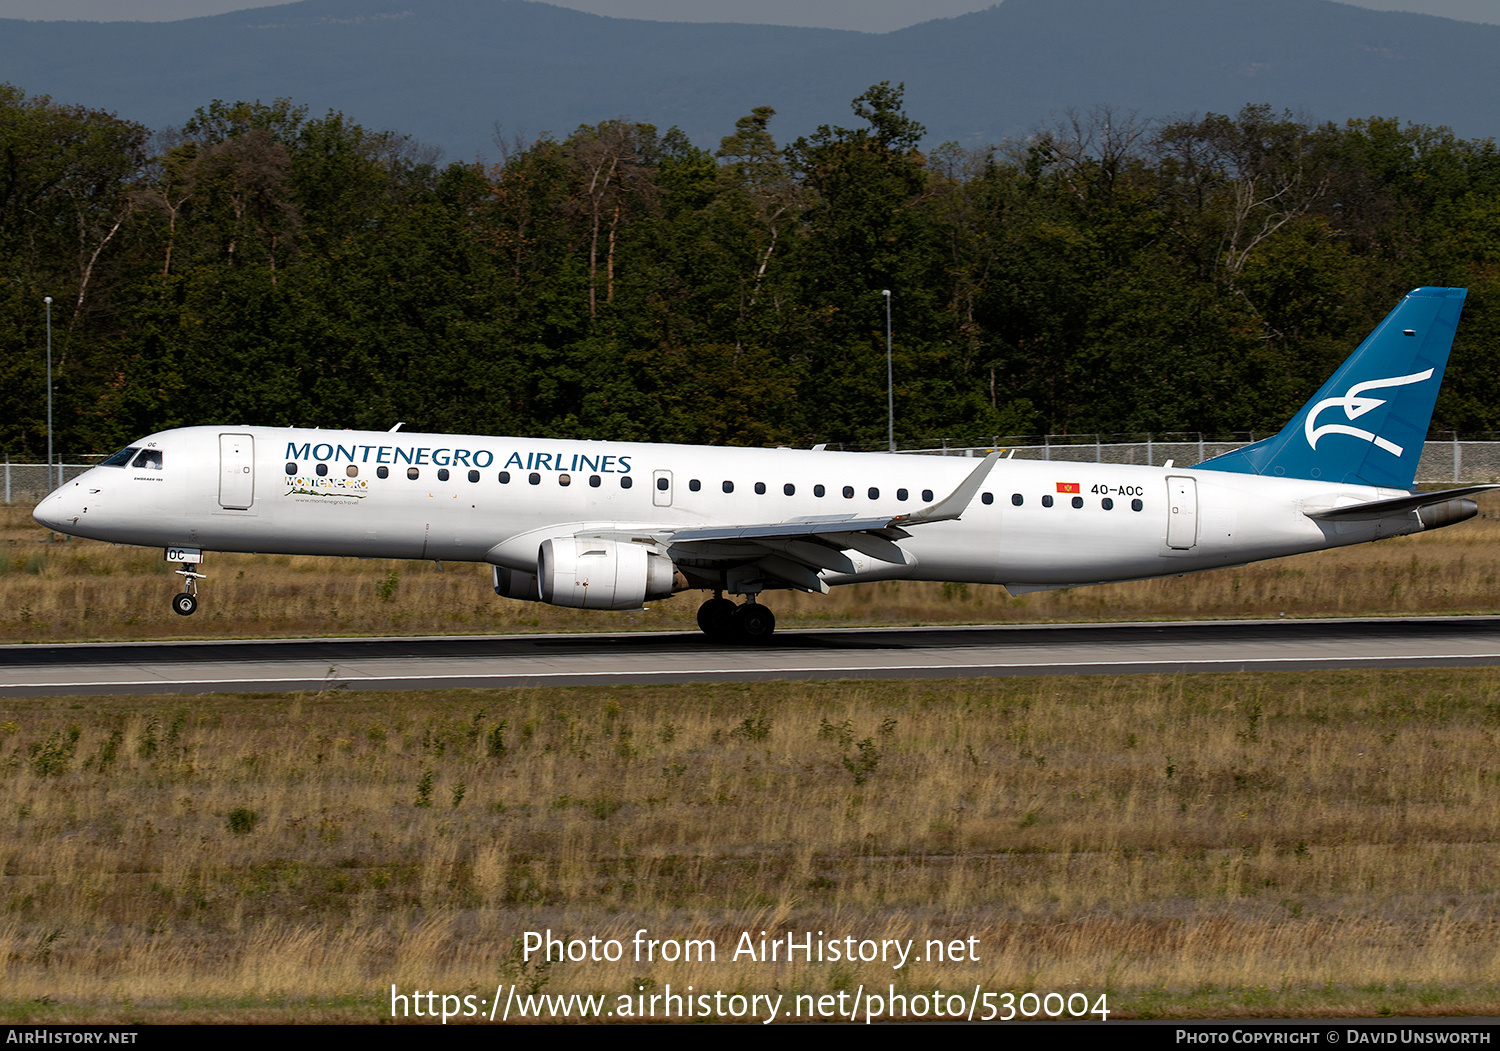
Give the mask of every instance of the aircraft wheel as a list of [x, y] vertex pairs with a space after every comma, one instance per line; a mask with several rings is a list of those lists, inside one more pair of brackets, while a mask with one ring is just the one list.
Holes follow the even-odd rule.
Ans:
[[175, 596], [172, 601], [172, 610], [180, 616], [189, 616], [195, 612], [197, 605], [196, 598], [192, 595], [184, 592]]
[[734, 617], [737, 607], [730, 599], [714, 598], [703, 602], [697, 614], [697, 623], [704, 634], [712, 638], [722, 638], [734, 633]]
[[759, 642], [768, 639], [775, 630], [775, 618], [773, 613], [768, 607], [751, 601], [739, 607], [734, 612], [734, 625], [739, 636], [744, 640], [750, 642]]

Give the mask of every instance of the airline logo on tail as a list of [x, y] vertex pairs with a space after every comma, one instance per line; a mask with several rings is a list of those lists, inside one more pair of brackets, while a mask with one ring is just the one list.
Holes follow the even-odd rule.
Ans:
[[1331, 423], [1319, 427], [1315, 426], [1317, 418], [1324, 409], [1342, 405], [1348, 420], [1353, 420], [1386, 403], [1385, 399], [1366, 397], [1365, 392], [1384, 388], [1405, 386], [1426, 380], [1434, 374], [1434, 370], [1430, 368], [1422, 373], [1399, 377], [1367, 381], [1351, 386], [1343, 396], [1324, 399], [1316, 403], [1306, 418], [1305, 433], [1309, 446], [1315, 450], [1319, 438], [1330, 433], [1344, 434], [1368, 441], [1397, 457], [1403, 456], [1403, 448], [1368, 431], [1341, 423]]

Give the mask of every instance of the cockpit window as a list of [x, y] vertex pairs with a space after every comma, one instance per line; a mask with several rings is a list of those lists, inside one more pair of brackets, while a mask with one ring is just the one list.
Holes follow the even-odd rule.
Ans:
[[127, 447], [114, 454], [107, 459], [101, 462], [100, 466], [123, 467], [128, 465], [132, 456], [140, 450], [136, 447]]
[[141, 451], [132, 464], [132, 468], [161, 470], [163, 465], [163, 459], [161, 450], [146, 449]]

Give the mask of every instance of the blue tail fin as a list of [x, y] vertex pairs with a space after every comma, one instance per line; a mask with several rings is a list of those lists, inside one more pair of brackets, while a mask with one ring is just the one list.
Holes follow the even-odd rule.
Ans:
[[1401, 489], [1411, 489], [1467, 289], [1424, 287], [1409, 292], [1278, 435], [1197, 464], [1198, 469], [1309, 479]]

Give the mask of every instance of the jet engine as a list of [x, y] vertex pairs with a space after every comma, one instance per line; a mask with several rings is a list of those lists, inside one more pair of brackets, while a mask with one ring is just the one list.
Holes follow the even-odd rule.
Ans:
[[547, 540], [540, 545], [536, 578], [541, 600], [554, 605], [576, 608], [618, 610], [639, 609], [646, 600], [666, 597], [688, 586], [669, 557], [658, 551], [639, 544], [618, 541], [565, 537]]

